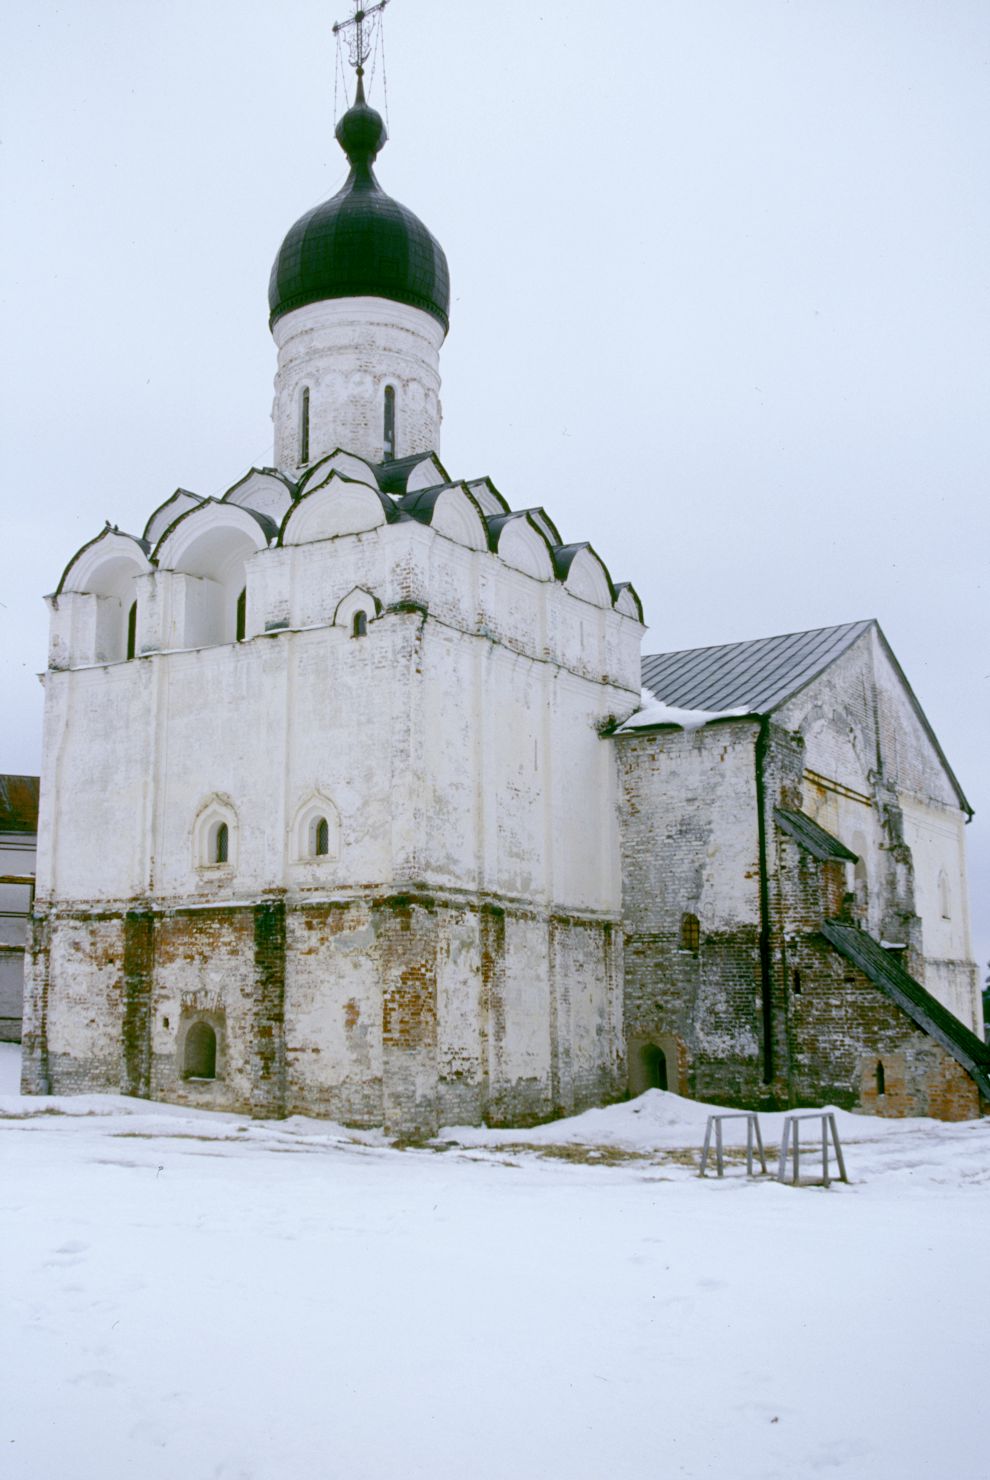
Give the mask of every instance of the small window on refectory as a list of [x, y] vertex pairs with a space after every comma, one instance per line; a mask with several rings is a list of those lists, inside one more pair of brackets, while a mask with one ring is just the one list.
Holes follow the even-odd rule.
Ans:
[[685, 951], [695, 952], [699, 949], [700, 941], [700, 924], [698, 919], [694, 914], [686, 913], [681, 917], [680, 937], [680, 950]]

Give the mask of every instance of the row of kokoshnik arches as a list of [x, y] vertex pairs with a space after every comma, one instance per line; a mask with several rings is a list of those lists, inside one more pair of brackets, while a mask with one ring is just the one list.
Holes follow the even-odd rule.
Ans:
[[[615, 586], [599, 557], [588, 544], [563, 545], [555, 525], [541, 508], [512, 511], [487, 479], [453, 484], [432, 454], [397, 473], [389, 463], [377, 469], [348, 454], [338, 452], [310, 468], [298, 485], [273, 470], [253, 470], [220, 499], [204, 499], [180, 489], [153, 514], [140, 539], [108, 526], [70, 561], [54, 596], [57, 609], [64, 597], [89, 597], [95, 604], [91, 647], [72, 661], [114, 663], [145, 651], [234, 643], [249, 633], [249, 564], [266, 549], [309, 544], [412, 520], [465, 547], [487, 552], [537, 580], [558, 583], [580, 600], [642, 620], [638, 597], [628, 584]], [[165, 574], [183, 587], [169, 608], [182, 611], [182, 632], [162, 630], [161, 600], [145, 608], [152, 591], [141, 577], [160, 579]], [[355, 636], [363, 636], [377, 609], [368, 605], [345, 614]]]

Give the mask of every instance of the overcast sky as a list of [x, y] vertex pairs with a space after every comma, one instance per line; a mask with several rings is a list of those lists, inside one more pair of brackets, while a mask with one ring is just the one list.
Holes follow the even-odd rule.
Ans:
[[[580, 0], [391, 0], [385, 19], [390, 140], [376, 168], [385, 189], [419, 213], [446, 248], [452, 275], [451, 331], [443, 353], [444, 461], [453, 476], [490, 475], [513, 507], [544, 503], [566, 540], [591, 539], [616, 579], [632, 579], [644, 602], [653, 652], [878, 617], [979, 816], [968, 830], [977, 959], [990, 958], [990, 645], [987, 640], [990, 179], [990, 6], [983, 0]], [[275, 355], [267, 327], [266, 281], [282, 235], [301, 212], [340, 188], [347, 166], [332, 136], [335, 50], [329, 24], [351, 12], [346, 0], [4, 0], [5, 79], [2, 92], [3, 546], [0, 592], [0, 771], [37, 771], [47, 622], [44, 603], [69, 557], [109, 519], [135, 534], [177, 485], [215, 496], [271, 454], [270, 404]], [[380, 67], [371, 100], [385, 111]]]

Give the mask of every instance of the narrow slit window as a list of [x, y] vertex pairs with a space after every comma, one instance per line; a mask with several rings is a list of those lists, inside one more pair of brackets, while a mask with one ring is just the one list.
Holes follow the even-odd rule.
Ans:
[[885, 1096], [885, 1071], [882, 1061], [878, 1061], [876, 1068], [876, 1087], [878, 1096]]
[[300, 399], [300, 419], [299, 460], [301, 464], [309, 463], [310, 449], [310, 387], [303, 387]]
[[229, 856], [229, 829], [226, 823], [222, 822], [217, 829], [214, 846], [214, 862], [218, 864], [227, 864]]
[[244, 639], [246, 631], [246, 588], [243, 588], [238, 596], [236, 606], [236, 640], [239, 642]]
[[129, 608], [127, 626], [126, 656], [128, 660], [134, 658], [136, 654], [137, 610], [137, 603], [135, 600]]
[[699, 949], [700, 941], [700, 924], [698, 919], [694, 914], [686, 913], [682, 915], [680, 931], [680, 950], [685, 951], [695, 952]]
[[359, 611], [354, 614], [352, 625], [352, 636], [356, 638], [367, 636], [367, 614], [363, 611]]
[[328, 857], [330, 836], [328, 818], [321, 817], [316, 821], [314, 844], [314, 852], [317, 857]]
[[384, 392], [384, 419], [383, 456], [385, 460], [395, 459], [396, 454], [395, 415], [395, 391], [393, 386], [386, 386]]
[[796, 994], [800, 994], [802, 990], [802, 983], [801, 974], [799, 969], [795, 969], [793, 972], [792, 981], [793, 992]]

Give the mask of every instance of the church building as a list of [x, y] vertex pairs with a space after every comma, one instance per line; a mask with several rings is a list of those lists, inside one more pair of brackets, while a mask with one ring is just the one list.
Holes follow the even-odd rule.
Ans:
[[887, 1113], [976, 1114], [990, 1081], [968, 933], [963, 834], [969, 806], [876, 623], [642, 660], [643, 614], [635, 591], [541, 507], [513, 509], [488, 478], [452, 478], [440, 460], [440, 351], [448, 328], [449, 276], [443, 249], [416, 216], [382, 191], [372, 168], [386, 138], [382, 117], [365, 101], [360, 65], [356, 99], [335, 130], [351, 169], [343, 189], [290, 227], [270, 274], [270, 323], [277, 350], [273, 466], [249, 471], [218, 500], [177, 489], [135, 534], [109, 525], [70, 560], [51, 598], [37, 885], [25, 1005], [23, 1089], [35, 1093], [110, 1091], [271, 1117], [300, 1112], [417, 1136], [455, 1122], [523, 1123], [575, 1111], [654, 1085], [740, 1105], [832, 1102]]

